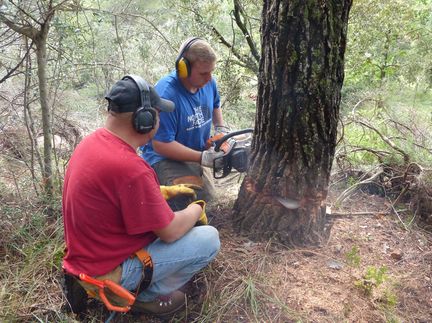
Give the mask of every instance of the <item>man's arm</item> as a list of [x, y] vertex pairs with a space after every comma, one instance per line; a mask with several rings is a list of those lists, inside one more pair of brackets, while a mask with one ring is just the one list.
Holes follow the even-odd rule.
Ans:
[[163, 142], [155, 140], [153, 140], [152, 143], [154, 150], [159, 154], [173, 160], [182, 161], [187, 161], [201, 163], [201, 152], [192, 149], [184, 145], [183, 145], [176, 141], [172, 141], [168, 143]]
[[219, 106], [219, 108], [214, 108], [213, 111], [212, 121], [214, 126], [223, 126], [224, 124], [222, 112], [222, 110]]
[[187, 208], [180, 211], [174, 212], [174, 218], [169, 225], [162, 229], [156, 230], [154, 232], [161, 240], [168, 243], [173, 242], [177, 240], [186, 234], [196, 223], [199, 219], [203, 210], [199, 204], [190, 204]]

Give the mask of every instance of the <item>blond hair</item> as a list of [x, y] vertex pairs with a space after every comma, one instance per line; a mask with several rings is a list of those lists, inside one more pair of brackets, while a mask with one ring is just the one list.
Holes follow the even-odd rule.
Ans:
[[[189, 47], [186, 51], [182, 56], [186, 58], [191, 64], [198, 61], [202, 62], [211, 63], [215, 62], [217, 59], [216, 53], [212, 48], [209, 43], [202, 39], [198, 38], [191, 43]], [[184, 41], [180, 48], [179, 55], [183, 50], [191, 41], [195, 37], [191, 37]]]

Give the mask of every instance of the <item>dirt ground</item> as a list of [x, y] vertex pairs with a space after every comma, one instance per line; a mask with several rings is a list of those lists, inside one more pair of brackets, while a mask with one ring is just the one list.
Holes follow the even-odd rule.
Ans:
[[[240, 237], [236, 236], [230, 228], [230, 212], [225, 213], [226, 220], [215, 224], [221, 231], [223, 247], [218, 264], [222, 259], [227, 262], [233, 259], [239, 261], [238, 275], [241, 275], [241, 263], [250, 263], [242, 256], [262, 259], [247, 269], [257, 276], [262, 275], [262, 286], [272, 302], [267, 305], [274, 309], [262, 310], [269, 315], [263, 322], [286, 322], [293, 321], [328, 322], [432, 322], [432, 234], [416, 225], [415, 219], [411, 223], [400, 214], [390, 213], [388, 204], [383, 197], [356, 192], [337, 209], [331, 203], [337, 196], [337, 192], [332, 192], [328, 200], [334, 222], [330, 237], [326, 244], [317, 249], [299, 249], [289, 250], [275, 245], [245, 241]], [[381, 284], [379, 273], [381, 269], [384, 273]], [[280, 302], [278, 307], [276, 300]]]
[[[411, 222], [388, 211], [389, 207], [382, 197], [356, 192], [337, 210], [332, 204], [338, 193], [331, 193], [328, 200], [334, 222], [330, 237], [327, 243], [319, 248], [309, 249], [289, 249], [272, 242], [254, 242], [236, 234], [231, 227], [231, 210], [238, 188], [236, 183], [228, 185], [219, 183], [219, 203], [210, 209], [211, 223], [219, 229], [222, 243], [221, 251], [212, 266], [197, 276], [187, 289], [190, 295], [187, 311], [170, 320], [174, 322], [432, 322], [432, 234], [418, 226], [415, 219]], [[128, 314], [115, 318], [113, 322], [161, 322], [155, 318]], [[205, 315], [200, 309], [206, 309]]]

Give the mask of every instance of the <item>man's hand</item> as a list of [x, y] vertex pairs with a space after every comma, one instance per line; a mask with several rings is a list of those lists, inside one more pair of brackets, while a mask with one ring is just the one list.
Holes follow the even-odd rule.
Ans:
[[[201, 165], [205, 167], [209, 167], [212, 168], [214, 164], [213, 161], [217, 158], [221, 157], [225, 154], [224, 153], [223, 151], [216, 152], [213, 147], [212, 147], [207, 150], [203, 151], [201, 155]], [[219, 160], [222, 162], [222, 159]]]
[[208, 220], [206, 214], [205, 207], [206, 209], [206, 202], [203, 200], [198, 200], [191, 203], [192, 204], [197, 204], [201, 206], [202, 207], [202, 211], [200, 217], [197, 222], [196, 225], [206, 225], [208, 224]]
[[179, 185], [165, 186], [161, 185], [160, 188], [162, 194], [165, 200], [168, 200], [178, 195], [188, 195], [193, 197], [191, 198], [196, 198], [196, 193], [194, 189], [199, 189], [200, 187], [196, 185], [192, 184], [177, 184]]
[[219, 134], [225, 135], [231, 132], [231, 130], [228, 126], [222, 125], [215, 125], [214, 128], [214, 136], [217, 136]]

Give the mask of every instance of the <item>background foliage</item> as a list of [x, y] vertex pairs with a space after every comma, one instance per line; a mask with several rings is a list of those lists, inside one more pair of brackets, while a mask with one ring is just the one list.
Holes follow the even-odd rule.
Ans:
[[[105, 106], [104, 95], [113, 83], [127, 73], [139, 74], [153, 83], [173, 68], [179, 46], [189, 36], [198, 36], [210, 41], [220, 57], [215, 73], [221, 94], [225, 118], [233, 129], [252, 127], [254, 123], [260, 43], [261, 3], [253, 0], [222, 0], [215, 2], [198, 0], [128, 1], [73, 0], [67, 1], [30, 0], [24, 1], [0, 0], [0, 13], [18, 23], [30, 22], [37, 27], [50, 3], [57, 7], [48, 36], [47, 70], [53, 135], [56, 193], [51, 202], [41, 198], [41, 136], [42, 132], [35, 51], [31, 41], [13, 31], [0, 21], [0, 227], [4, 234], [0, 241], [1, 302], [0, 317], [14, 318], [22, 303], [31, 304], [37, 303], [34, 297], [24, 293], [19, 281], [26, 280], [31, 288], [42, 288], [30, 269], [39, 268], [40, 275], [50, 275], [60, 269], [62, 238], [60, 214], [60, 195], [64, 170], [71, 153], [81, 137], [103, 124]], [[365, 173], [378, 167], [407, 169], [413, 163], [424, 170], [430, 170], [432, 163], [432, 92], [432, 0], [355, 0], [350, 17], [339, 141], [333, 171], [353, 175], [353, 170]], [[54, 216], [48, 219], [44, 216], [47, 203], [54, 206]], [[432, 184], [430, 172], [422, 178]], [[361, 180], [354, 178], [350, 184], [354, 185]]]

